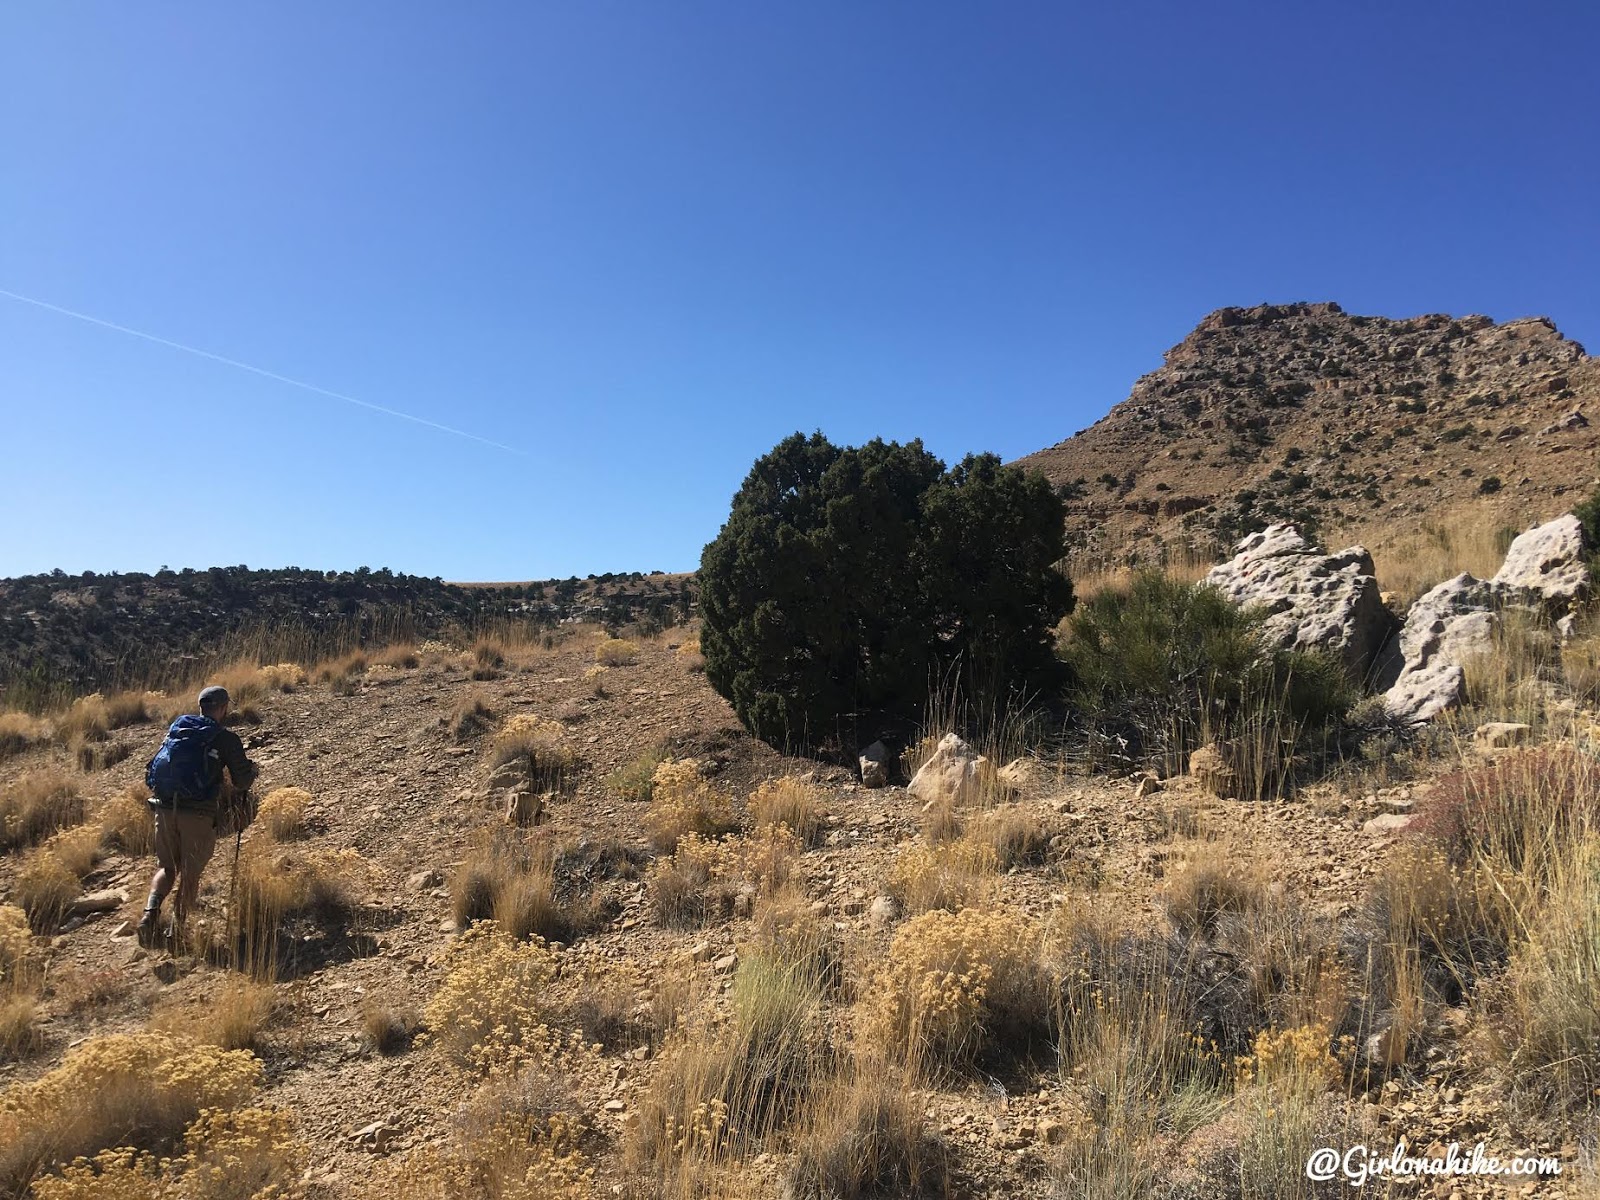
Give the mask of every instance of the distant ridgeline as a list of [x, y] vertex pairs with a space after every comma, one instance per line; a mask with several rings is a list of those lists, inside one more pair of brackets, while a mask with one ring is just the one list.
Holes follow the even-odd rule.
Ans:
[[638, 621], [666, 625], [693, 612], [692, 577], [638, 572], [526, 583], [462, 585], [364, 567], [352, 572], [326, 572], [296, 568], [262, 570], [238, 566], [172, 572], [68, 575], [61, 571], [0, 580], [0, 704], [35, 707], [75, 693], [182, 680], [210, 662], [241, 656], [305, 661], [377, 642], [480, 633], [513, 624], [554, 625], [564, 620], [589, 619], [613, 625]]

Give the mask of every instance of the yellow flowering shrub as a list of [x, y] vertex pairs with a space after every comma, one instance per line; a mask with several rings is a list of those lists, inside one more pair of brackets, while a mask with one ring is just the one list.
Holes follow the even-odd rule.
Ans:
[[541, 1200], [587, 1200], [591, 1195], [594, 1172], [577, 1146], [583, 1129], [566, 1114], [541, 1115], [507, 1110], [486, 1119], [470, 1121], [451, 1147], [425, 1146], [380, 1168], [359, 1194], [363, 1200], [498, 1200], [502, 1197], [524, 1196]]
[[976, 904], [989, 897], [995, 889], [998, 858], [992, 845], [981, 840], [964, 838], [936, 845], [915, 843], [900, 851], [890, 871], [886, 889], [910, 915], [936, 909], [954, 910]]
[[435, 1039], [456, 1062], [487, 1073], [513, 1071], [529, 1064], [545, 1065], [587, 1052], [581, 1041], [554, 1030], [548, 1022], [550, 1002], [561, 964], [561, 954], [537, 937], [523, 943], [513, 938], [492, 921], [474, 923], [452, 946], [445, 978], [425, 1009], [425, 1022]]
[[913, 1062], [948, 1063], [971, 1059], [990, 1048], [990, 1040], [1012, 1029], [1025, 1030], [1037, 1025], [1049, 1011], [1049, 978], [1039, 962], [1040, 932], [1031, 922], [1009, 913], [968, 908], [956, 912], [930, 911], [907, 922], [896, 934], [866, 1004], [865, 1030], [870, 1040]]
[[688, 834], [713, 837], [733, 831], [738, 825], [728, 798], [714, 790], [702, 776], [700, 764], [694, 759], [674, 760], [669, 759], [659, 764], [653, 772], [649, 805], [641, 822], [658, 850], [669, 853], [676, 849], [679, 839]]
[[60, 1065], [37, 1080], [14, 1085], [0, 1095], [0, 1190], [19, 1191], [47, 1161], [64, 1162], [114, 1147], [158, 1150], [168, 1145], [205, 1110], [238, 1108], [256, 1091], [262, 1080], [261, 1064], [250, 1052], [225, 1050], [162, 1033], [144, 1032], [97, 1037], [69, 1050]]
[[1323, 1091], [1338, 1084], [1341, 1077], [1340, 1064], [1331, 1051], [1330, 1028], [1324, 1024], [1307, 1024], [1284, 1029], [1264, 1029], [1255, 1036], [1251, 1054], [1240, 1058], [1236, 1065], [1239, 1085], [1258, 1083], [1269, 1088], [1287, 1088], [1303, 1092]]
[[496, 767], [519, 759], [526, 763], [530, 779], [538, 785], [554, 790], [559, 789], [576, 762], [576, 754], [569, 741], [565, 728], [557, 722], [529, 714], [518, 714], [509, 718], [493, 736], [489, 749], [490, 767]]
[[90, 1159], [81, 1158], [55, 1175], [45, 1175], [34, 1183], [35, 1200], [284, 1200], [300, 1194], [298, 1178], [306, 1157], [305, 1146], [295, 1137], [291, 1115], [282, 1109], [248, 1108], [231, 1111], [206, 1110], [190, 1125], [184, 1136], [185, 1154], [174, 1158], [161, 1158], [125, 1147], [104, 1151]]
[[594, 654], [596, 663], [608, 667], [617, 667], [631, 665], [637, 660], [638, 646], [631, 641], [619, 638], [605, 638], [596, 646]]

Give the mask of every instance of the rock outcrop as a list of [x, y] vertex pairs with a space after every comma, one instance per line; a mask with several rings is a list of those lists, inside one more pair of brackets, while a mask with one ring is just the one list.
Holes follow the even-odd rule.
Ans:
[[1585, 555], [1587, 548], [1582, 524], [1575, 515], [1569, 513], [1524, 532], [1511, 543], [1502, 566], [1490, 582], [1510, 595], [1520, 595], [1549, 606], [1566, 605], [1583, 595], [1588, 588], [1589, 576]]
[[1398, 638], [1399, 673], [1385, 694], [1390, 712], [1399, 719], [1414, 722], [1427, 721], [1460, 704], [1464, 698], [1464, 663], [1473, 656], [1490, 650], [1502, 613], [1514, 607], [1553, 616], [1584, 594], [1588, 586], [1587, 548], [1581, 523], [1570, 513], [1523, 532], [1511, 543], [1501, 567], [1491, 580], [1479, 580], [1466, 572], [1435, 587], [1412, 604]]
[[932, 755], [915, 774], [907, 788], [909, 794], [926, 805], [938, 803], [964, 804], [977, 799], [986, 772], [992, 774], [988, 760], [974, 751], [955, 732], [942, 737]]
[[1389, 710], [1398, 719], [1411, 722], [1427, 721], [1458, 705], [1464, 697], [1464, 660], [1490, 649], [1498, 618], [1498, 588], [1465, 572], [1432, 588], [1411, 606], [1399, 635], [1398, 650], [1401, 665], [1398, 676], [1385, 694]]
[[1233, 559], [1212, 569], [1205, 579], [1238, 605], [1262, 609], [1268, 614], [1262, 630], [1275, 648], [1330, 651], [1338, 656], [1358, 679], [1365, 676], [1393, 631], [1394, 619], [1383, 605], [1370, 554], [1358, 545], [1329, 556], [1307, 542], [1292, 525], [1275, 524], [1238, 542]]

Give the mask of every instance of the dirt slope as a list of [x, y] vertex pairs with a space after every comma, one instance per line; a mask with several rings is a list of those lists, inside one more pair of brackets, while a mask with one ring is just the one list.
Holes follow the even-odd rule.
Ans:
[[[919, 806], [899, 788], [867, 793], [838, 769], [784, 759], [740, 732], [727, 706], [664, 645], [646, 645], [637, 664], [610, 672], [607, 697], [594, 698], [580, 676], [591, 660], [586, 641], [547, 653], [495, 681], [472, 683], [463, 664], [370, 672], [356, 693], [338, 696], [319, 684], [263, 702], [260, 723], [246, 731], [264, 768], [263, 788], [297, 784], [313, 793], [313, 835], [297, 852], [349, 846], [370, 865], [361, 912], [348, 928], [308, 934], [276, 987], [276, 1012], [261, 1050], [270, 1080], [265, 1100], [292, 1108], [313, 1147], [313, 1194], [341, 1197], [377, 1160], [350, 1135], [378, 1120], [399, 1132], [385, 1152], [398, 1153], [444, 1136], [470, 1084], [427, 1045], [387, 1058], [361, 1046], [361, 999], [423, 1005], [441, 979], [441, 957], [451, 940], [446, 892], [425, 873], [450, 870], [476, 832], [500, 820], [477, 796], [483, 770], [479, 745], [458, 746], [439, 725], [440, 716], [467, 690], [481, 691], [500, 712], [562, 716], [582, 757], [575, 794], [551, 813], [554, 830], [575, 840], [616, 838], [645, 855], [636, 806], [615, 799], [600, 782], [607, 773], [661, 740], [717, 765], [717, 780], [741, 799], [758, 779], [790, 769], [814, 769], [832, 798], [827, 841], [802, 859], [800, 883], [855, 948], [855, 962], [870, 965], [893, 934], [869, 915], [897, 850], [919, 837]], [[1323, 785], [1292, 803], [1257, 806], [1210, 798], [1180, 780], [1141, 800], [1127, 781], [1052, 774], [1021, 803], [1061, 839], [1048, 864], [1004, 876], [1004, 903], [1040, 917], [1080, 904], [1105, 903], [1158, 920], [1160, 890], [1183, 861], [1220, 855], [1259, 857], [1281, 884], [1325, 912], [1349, 912], [1390, 844], [1361, 826], [1411, 789], [1349, 795]], [[153, 1006], [205, 1002], [226, 983], [225, 969], [141, 952], [117, 927], [136, 915], [152, 863], [114, 855], [85, 884], [127, 889], [127, 906], [54, 938], [48, 950], [52, 973], [89, 973], [132, 988], [105, 1006], [72, 1013], [47, 1000], [44, 1051], [0, 1070], [0, 1085], [39, 1075], [85, 1036], [143, 1026]], [[921, 1096], [935, 1126], [956, 1150], [958, 1195], [1044, 1197], [1047, 1123], [1063, 1111], [1065, 1081], [1047, 1066], [1018, 1078], [958, 1080]], [[657, 927], [644, 880], [615, 879], [600, 885], [616, 904], [616, 919], [568, 952], [587, 959], [635, 963], [651, 978], [668, 959], [704, 942], [699, 970], [716, 989], [715, 960], [749, 934], [749, 921], [737, 920], [688, 933]], [[1400, 1093], [1385, 1093], [1372, 1111], [1399, 1131], [1525, 1146], [1536, 1137], [1497, 1114], [1494, 1090], [1478, 1084], [1446, 1103], [1461, 1064], [1442, 1030], [1446, 1051]], [[634, 1098], [657, 1064], [637, 1052], [610, 1053], [580, 1093], [592, 1110], [599, 1195], [646, 1195], [622, 1175], [618, 1143]], [[160, 729], [144, 724], [115, 734], [135, 748], [125, 762], [84, 780], [89, 795], [110, 795], [136, 779]], [[226, 895], [230, 846], [209, 872], [203, 903], [215, 921]], [[0, 766], [0, 783], [63, 754], [36, 750]], [[0, 857], [0, 894], [13, 882], [17, 856]]]

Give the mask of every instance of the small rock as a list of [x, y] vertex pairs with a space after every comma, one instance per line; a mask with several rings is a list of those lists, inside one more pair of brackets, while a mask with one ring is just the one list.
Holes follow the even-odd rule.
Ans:
[[603, 1106], [604, 1111], [611, 1113], [620, 1113], [626, 1110], [627, 1106], [625, 1101], [618, 1099], [612, 1099], [605, 1102]]
[[1405, 830], [1413, 821], [1413, 815], [1404, 813], [1384, 813], [1370, 819], [1362, 827], [1364, 833], [1375, 835], [1397, 834]]
[[886, 895], [880, 895], [873, 900], [868, 911], [870, 920], [875, 924], [879, 926], [893, 924], [900, 916], [900, 907], [898, 903], [893, 897]]
[[1476, 747], [1481, 750], [1499, 749], [1526, 745], [1532, 737], [1532, 727], [1526, 723], [1503, 722], [1487, 722], [1476, 729], [1474, 738]]
[[888, 765], [889, 761], [889, 752], [883, 741], [877, 740], [860, 752], [858, 763], [863, 786], [872, 789], [880, 788], [887, 785], [889, 777]]
[[737, 954], [732, 952], [719, 958], [713, 964], [713, 970], [719, 974], [728, 974], [734, 971], [738, 962]]

